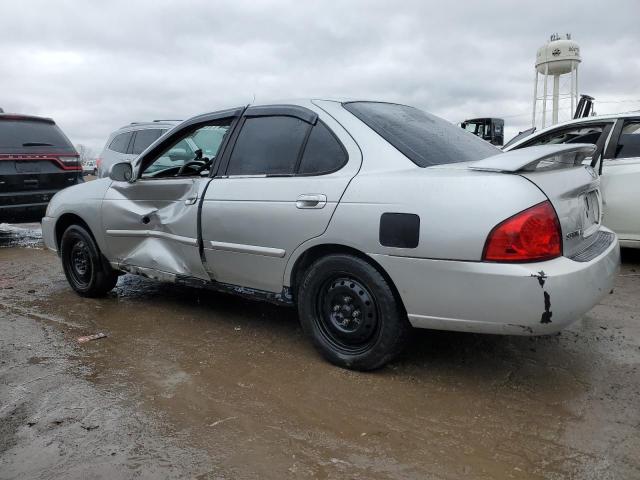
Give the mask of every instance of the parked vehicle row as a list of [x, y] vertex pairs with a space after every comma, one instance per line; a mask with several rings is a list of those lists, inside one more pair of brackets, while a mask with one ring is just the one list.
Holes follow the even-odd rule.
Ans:
[[414, 327], [501, 334], [537, 335], [556, 332], [577, 319], [611, 290], [620, 259], [617, 236], [601, 224], [602, 207], [599, 177], [590, 166], [581, 164], [598, 148], [588, 144], [544, 145], [504, 153], [477, 137], [441, 119], [411, 107], [380, 102], [307, 100], [274, 105], [251, 105], [193, 117], [157, 139], [134, 160], [112, 164], [108, 177], [64, 190], [52, 198], [42, 224], [45, 244], [60, 255], [65, 274], [73, 290], [84, 296], [101, 296], [114, 287], [120, 274], [133, 273], [155, 279], [225, 291], [298, 307], [302, 326], [320, 352], [334, 364], [356, 369], [380, 368], [398, 354]]

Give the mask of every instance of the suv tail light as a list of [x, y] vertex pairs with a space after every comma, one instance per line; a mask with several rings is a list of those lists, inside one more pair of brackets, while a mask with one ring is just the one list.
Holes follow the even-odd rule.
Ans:
[[80, 165], [79, 157], [75, 156], [59, 156], [58, 159], [65, 167], [79, 167]]
[[562, 255], [561, 228], [557, 215], [551, 203], [547, 200], [515, 215], [497, 225], [490, 233], [486, 242], [483, 254], [483, 261], [510, 262], [528, 262], [548, 260]]

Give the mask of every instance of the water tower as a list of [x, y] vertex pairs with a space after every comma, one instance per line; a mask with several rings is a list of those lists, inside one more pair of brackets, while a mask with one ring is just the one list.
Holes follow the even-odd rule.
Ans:
[[[553, 76], [552, 107], [552, 120], [550, 125], [557, 123], [560, 98], [570, 97], [572, 113], [578, 100], [578, 67], [581, 61], [580, 54], [580, 49], [577, 43], [571, 40], [571, 34], [566, 34], [563, 39], [559, 34], [553, 34], [547, 43], [538, 49], [535, 66], [536, 70], [534, 90], [532, 126], [536, 127], [536, 109], [538, 101], [542, 100], [542, 128], [546, 127], [546, 120], [548, 92], [548, 77]], [[560, 76], [571, 74], [569, 92], [560, 93]], [[544, 83], [542, 96], [538, 97], [539, 74], [543, 79]]]

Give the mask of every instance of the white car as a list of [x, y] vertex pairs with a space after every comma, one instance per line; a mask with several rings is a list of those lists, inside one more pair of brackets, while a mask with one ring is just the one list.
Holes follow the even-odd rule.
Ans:
[[601, 187], [603, 198], [603, 224], [618, 234], [621, 246], [625, 247], [640, 248], [640, 112], [625, 114], [605, 115], [578, 119], [551, 126], [510, 142], [505, 146], [504, 152], [533, 146], [559, 144], [589, 143], [597, 145], [595, 153], [588, 161], [601, 175]]
[[83, 175], [96, 175], [97, 171], [96, 161], [92, 159], [87, 159], [89, 160], [84, 160], [81, 162], [82, 164]]

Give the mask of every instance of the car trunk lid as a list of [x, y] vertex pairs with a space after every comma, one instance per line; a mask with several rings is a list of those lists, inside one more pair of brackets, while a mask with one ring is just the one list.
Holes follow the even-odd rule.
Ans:
[[593, 154], [596, 146], [585, 144], [553, 145], [525, 148], [487, 158], [476, 162], [467, 163], [467, 168], [479, 171], [501, 172], [507, 174], [516, 174], [526, 178], [538, 187], [548, 198], [556, 211], [562, 230], [564, 256], [571, 257], [582, 251], [595, 241], [600, 227], [602, 207], [601, 195], [599, 190], [600, 180], [597, 174], [590, 166], [581, 164], [585, 159]]

